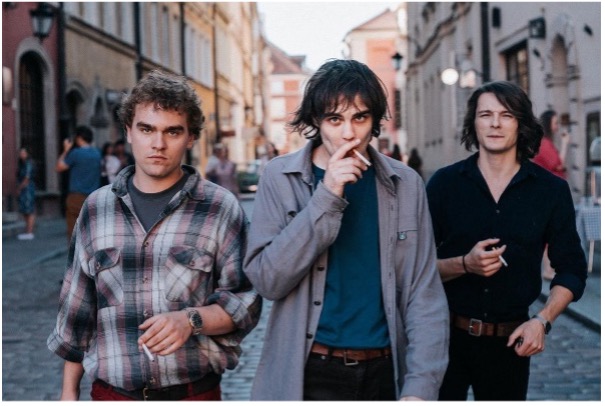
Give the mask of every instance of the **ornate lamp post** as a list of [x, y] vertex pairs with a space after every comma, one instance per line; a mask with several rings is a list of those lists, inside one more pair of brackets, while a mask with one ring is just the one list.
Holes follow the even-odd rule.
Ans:
[[51, 29], [54, 18], [54, 11], [51, 5], [44, 2], [39, 3], [37, 8], [30, 11], [30, 15], [31, 17], [33, 34], [42, 42], [49, 34]]

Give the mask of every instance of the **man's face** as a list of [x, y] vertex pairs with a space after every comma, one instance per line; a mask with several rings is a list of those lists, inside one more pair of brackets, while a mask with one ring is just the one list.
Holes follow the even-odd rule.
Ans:
[[159, 188], [158, 192], [172, 186], [182, 175], [180, 165], [187, 150], [193, 146], [194, 138], [188, 131], [186, 116], [174, 110], [164, 110], [155, 108], [153, 104], [137, 105], [131, 127], [127, 129], [127, 140], [131, 145], [136, 167], [135, 178], [136, 186], [144, 191]]
[[342, 102], [341, 107], [336, 112], [328, 114], [319, 124], [320, 133], [323, 144], [330, 156], [341, 146], [346, 143], [355, 139], [361, 140], [361, 143], [356, 148], [360, 153], [364, 154], [372, 137], [371, 133], [372, 129], [372, 117], [369, 110], [357, 95], [354, 102], [350, 104], [345, 108]]
[[479, 145], [479, 150], [490, 154], [501, 154], [511, 152], [516, 154], [516, 146], [518, 135], [518, 120], [508, 109], [501, 104], [493, 93], [483, 93], [478, 100], [475, 116], [475, 128]]

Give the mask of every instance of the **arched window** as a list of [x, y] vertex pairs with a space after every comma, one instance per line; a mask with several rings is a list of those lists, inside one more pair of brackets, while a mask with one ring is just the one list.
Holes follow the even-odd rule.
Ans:
[[43, 75], [41, 62], [35, 54], [30, 52], [23, 55], [20, 61], [19, 70], [19, 96], [20, 104], [19, 108], [20, 120], [20, 146], [28, 148], [36, 168], [34, 178], [34, 182], [38, 190], [46, 190], [46, 182], [45, 133], [44, 96]]

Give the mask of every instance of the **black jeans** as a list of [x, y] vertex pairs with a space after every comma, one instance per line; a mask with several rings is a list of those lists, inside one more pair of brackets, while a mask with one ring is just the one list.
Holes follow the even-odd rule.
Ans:
[[526, 400], [530, 368], [530, 357], [519, 357], [515, 352], [513, 347], [505, 347], [509, 337], [477, 337], [469, 335], [466, 331], [453, 327], [451, 331], [449, 353], [449, 363], [439, 395], [439, 400], [466, 400], [469, 387], [473, 388], [474, 399], [478, 401], [515, 400]]
[[330, 401], [335, 400], [343, 401], [348, 400], [352, 401], [381, 400], [395, 400], [396, 393], [394, 379], [393, 360], [391, 355], [361, 362], [354, 366], [345, 366], [342, 358], [320, 355], [311, 353], [305, 367], [304, 382], [304, 400]]

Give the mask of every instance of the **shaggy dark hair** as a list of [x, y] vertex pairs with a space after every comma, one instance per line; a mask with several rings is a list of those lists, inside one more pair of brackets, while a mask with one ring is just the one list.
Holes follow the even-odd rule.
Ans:
[[319, 127], [323, 118], [336, 112], [342, 108], [346, 108], [355, 102], [355, 98], [359, 96], [361, 100], [368, 108], [372, 117], [372, 136], [379, 137], [381, 130], [381, 119], [388, 120], [388, 108], [386, 90], [381, 80], [364, 64], [354, 60], [347, 60], [331, 59], [322, 65], [309, 80], [306, 85], [303, 100], [301, 104], [296, 111], [294, 118], [287, 124], [290, 129], [304, 135], [308, 139], [315, 140], [319, 138]]
[[83, 125], [77, 127], [74, 132], [74, 140], [76, 137], [80, 137], [88, 144], [92, 143], [94, 137], [93, 136], [93, 131], [87, 126]]
[[129, 95], [125, 95], [118, 113], [121, 121], [124, 126], [130, 128], [134, 117], [136, 105], [152, 103], [157, 108], [176, 111], [187, 116], [188, 129], [195, 139], [199, 138], [205, 119], [204, 115], [201, 109], [201, 102], [193, 88], [189, 85], [184, 77], [164, 73], [158, 70], [155, 70], [151, 72], [137, 84]]
[[461, 142], [469, 152], [474, 147], [478, 149], [479, 147], [475, 126], [476, 111], [479, 97], [485, 93], [493, 93], [498, 100], [518, 121], [517, 156], [517, 160], [520, 162], [524, 160], [533, 158], [538, 152], [544, 132], [542, 126], [533, 113], [532, 102], [524, 91], [517, 85], [511, 82], [503, 81], [497, 81], [484, 84], [473, 92], [467, 103], [467, 109], [464, 121]]
[[552, 140], [553, 138], [552, 127], [552, 118], [556, 116], [558, 114], [553, 110], [548, 110], [544, 112], [543, 112], [540, 117], [540, 121], [544, 131], [544, 137], [548, 138]]

